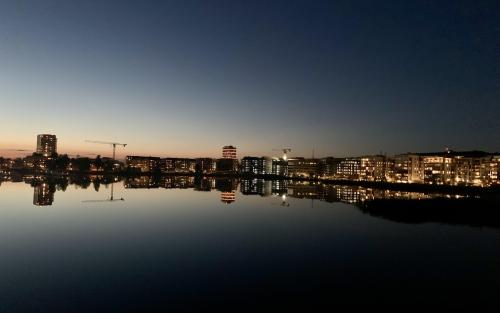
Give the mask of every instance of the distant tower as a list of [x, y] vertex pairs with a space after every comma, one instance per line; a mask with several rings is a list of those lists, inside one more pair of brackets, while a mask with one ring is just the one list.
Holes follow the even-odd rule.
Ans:
[[237, 151], [236, 147], [230, 145], [228, 146], [224, 146], [222, 152], [222, 158], [227, 159], [237, 159]]
[[55, 135], [45, 134], [41, 134], [37, 136], [37, 148], [36, 153], [44, 155], [42, 156], [48, 157], [52, 155], [53, 153], [57, 153], [57, 139]]

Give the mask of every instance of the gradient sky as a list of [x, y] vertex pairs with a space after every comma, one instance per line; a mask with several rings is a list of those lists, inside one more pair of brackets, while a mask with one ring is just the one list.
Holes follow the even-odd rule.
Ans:
[[292, 155], [310, 156], [313, 146], [317, 156], [338, 156], [415, 151], [478, 149], [500, 152], [500, 5], [498, 1], [141, 1], [19, 1], [0, 1], [0, 148], [35, 148], [37, 133], [54, 133], [59, 137], [59, 152], [109, 154], [109, 147], [84, 143], [86, 139], [124, 142], [130, 144], [119, 153], [166, 156], [220, 156], [222, 145], [233, 144], [239, 148], [239, 155], [277, 155], [273, 148], [292, 147]]

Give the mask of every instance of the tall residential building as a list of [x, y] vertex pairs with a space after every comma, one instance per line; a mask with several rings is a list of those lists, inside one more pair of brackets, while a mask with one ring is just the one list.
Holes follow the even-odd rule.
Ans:
[[222, 158], [227, 159], [237, 159], [237, 148], [231, 145], [227, 145], [229, 146], [224, 146], [222, 152]]
[[57, 153], [57, 139], [55, 135], [45, 134], [39, 134], [37, 137], [37, 147], [36, 152], [39, 154], [43, 155], [44, 157], [48, 157], [55, 153]]

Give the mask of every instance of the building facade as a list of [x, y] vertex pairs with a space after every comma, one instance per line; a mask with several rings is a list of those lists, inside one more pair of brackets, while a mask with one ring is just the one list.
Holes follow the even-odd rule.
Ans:
[[56, 153], [57, 153], [57, 140], [56, 135], [46, 134], [41, 134], [37, 136], [37, 146], [36, 153], [39, 154], [43, 155], [45, 157], [49, 157]]
[[126, 165], [129, 170], [142, 173], [155, 173], [160, 172], [161, 168], [161, 159], [158, 157], [133, 156], [132, 156], [126, 156]]
[[296, 177], [311, 177], [318, 176], [320, 165], [319, 159], [308, 159], [300, 157], [288, 159], [288, 172], [289, 176]]
[[231, 145], [227, 145], [229, 146], [224, 146], [222, 150], [222, 158], [229, 159], [237, 159], [237, 148]]
[[215, 160], [211, 158], [199, 158], [195, 159], [195, 171], [196, 173], [207, 174], [214, 173], [216, 170], [216, 160]]

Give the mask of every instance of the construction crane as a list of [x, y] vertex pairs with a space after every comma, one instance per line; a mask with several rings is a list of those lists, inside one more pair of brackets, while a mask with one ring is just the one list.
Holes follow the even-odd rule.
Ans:
[[289, 148], [282, 148], [280, 149], [272, 149], [272, 151], [282, 151], [283, 153], [283, 158], [282, 156], [283, 160], [285, 160], [286, 162], [287, 158], [287, 153], [291, 152], [291, 149]]
[[86, 142], [91, 143], [104, 144], [111, 145], [113, 148], [113, 160], [115, 160], [115, 156], [116, 146], [121, 146], [126, 147], [127, 144], [112, 142], [96, 141], [90, 140], [86, 140]]

